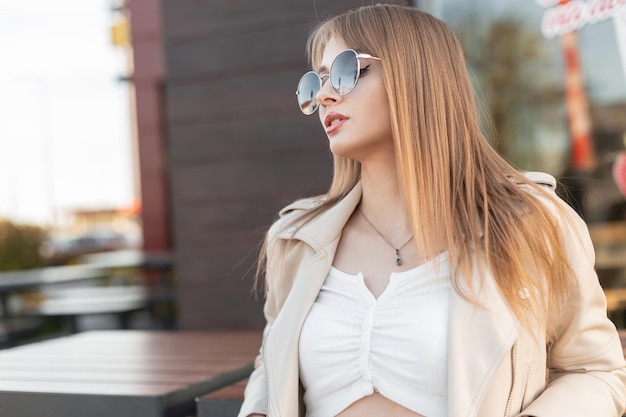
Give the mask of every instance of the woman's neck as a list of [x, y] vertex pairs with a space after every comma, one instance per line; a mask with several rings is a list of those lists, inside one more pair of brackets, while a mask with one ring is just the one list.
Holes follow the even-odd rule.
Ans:
[[361, 203], [359, 208], [376, 227], [390, 239], [396, 241], [403, 240], [410, 232], [410, 223], [406, 212], [405, 205], [400, 193], [399, 183], [395, 167], [381, 166], [373, 167], [363, 163], [361, 173], [362, 195]]

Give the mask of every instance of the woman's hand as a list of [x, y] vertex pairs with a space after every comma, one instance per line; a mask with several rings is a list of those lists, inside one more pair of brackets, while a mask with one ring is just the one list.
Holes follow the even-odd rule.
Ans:
[[252, 414], [247, 417], [267, 417], [263, 414]]

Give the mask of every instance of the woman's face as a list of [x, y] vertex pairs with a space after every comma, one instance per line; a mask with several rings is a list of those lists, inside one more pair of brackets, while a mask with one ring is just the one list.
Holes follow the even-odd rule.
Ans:
[[[370, 159], [389, 154], [393, 155], [393, 145], [388, 97], [385, 88], [380, 60], [361, 58], [361, 74], [355, 87], [346, 95], [340, 95], [335, 92], [326, 78], [323, 86], [317, 96], [320, 104], [319, 111], [320, 120], [329, 138], [331, 151], [337, 156], [354, 159], [364, 164]], [[332, 37], [324, 48], [320, 66], [315, 70], [321, 75], [328, 74], [331, 64], [337, 55], [348, 48], [342, 40]], [[370, 51], [357, 51], [367, 53]]]

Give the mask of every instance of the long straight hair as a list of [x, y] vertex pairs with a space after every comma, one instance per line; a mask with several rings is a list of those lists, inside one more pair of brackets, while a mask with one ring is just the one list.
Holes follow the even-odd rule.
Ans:
[[[389, 102], [396, 163], [401, 193], [408, 212], [419, 253], [433, 256], [443, 248], [449, 251], [453, 269], [453, 283], [456, 291], [470, 301], [476, 301], [473, 274], [477, 267], [482, 277], [488, 269], [519, 322], [531, 330], [543, 327], [550, 338], [552, 332], [547, 321], [549, 300], [553, 309], [564, 304], [571, 274], [561, 237], [552, 212], [525, 189], [531, 187], [549, 199], [553, 198], [522, 175], [495, 151], [481, 131], [476, 102], [460, 44], [451, 30], [441, 21], [414, 8], [391, 5], [374, 5], [352, 10], [321, 23], [312, 34], [307, 45], [312, 68], [318, 65], [327, 42], [334, 37], [343, 41], [348, 47], [380, 58]], [[331, 187], [319, 207], [305, 212], [293, 224], [304, 224], [333, 206], [360, 181], [360, 164], [356, 161], [334, 156], [334, 173]], [[519, 297], [519, 289], [531, 289], [542, 296]]]

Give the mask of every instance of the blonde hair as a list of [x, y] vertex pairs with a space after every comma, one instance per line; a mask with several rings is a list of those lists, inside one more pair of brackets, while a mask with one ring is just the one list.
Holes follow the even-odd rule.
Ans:
[[[552, 199], [546, 192], [519, 173], [495, 151], [481, 132], [474, 94], [466, 68], [462, 49], [455, 35], [443, 22], [417, 9], [391, 5], [363, 6], [320, 23], [309, 39], [308, 52], [313, 68], [319, 63], [326, 43], [334, 37], [343, 41], [348, 47], [380, 58], [391, 111], [391, 121], [400, 189], [410, 218], [418, 250], [423, 254], [436, 254], [442, 246], [451, 253], [454, 289], [469, 300], [476, 300], [472, 279], [474, 268], [478, 267], [483, 278], [487, 267], [518, 321], [531, 330], [538, 325], [550, 334], [547, 299], [557, 308], [565, 303], [570, 273], [556, 221], [546, 206], [518, 185], [523, 183]], [[360, 178], [359, 162], [335, 157], [333, 182], [322, 205], [306, 212], [293, 223], [304, 224], [333, 206], [355, 186]], [[541, 297], [520, 297], [518, 291], [525, 288], [539, 290]]]

